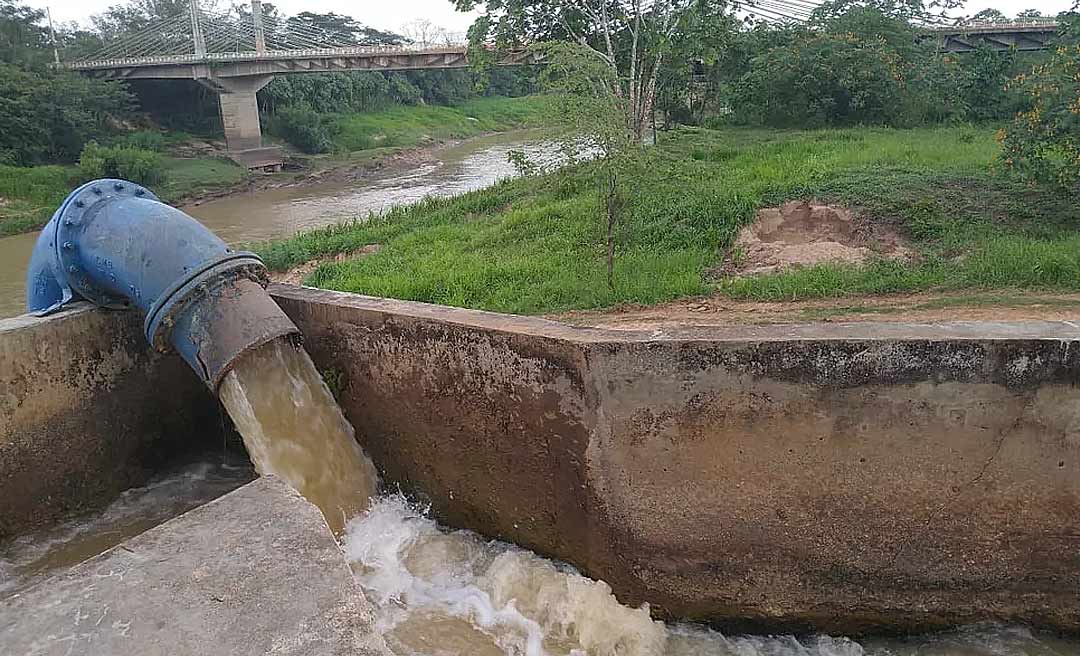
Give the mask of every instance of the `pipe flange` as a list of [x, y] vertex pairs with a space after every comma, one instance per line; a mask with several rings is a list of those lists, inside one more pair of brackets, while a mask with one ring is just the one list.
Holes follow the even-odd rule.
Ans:
[[111, 259], [91, 263], [80, 261], [78, 251], [79, 238], [93, 219], [102, 204], [119, 197], [138, 197], [160, 202], [156, 195], [139, 185], [120, 180], [104, 179], [85, 184], [70, 194], [53, 219], [54, 225], [53, 244], [61, 271], [54, 272], [66, 285], [80, 296], [100, 306], [112, 309], [126, 309], [132, 306], [127, 298], [113, 294], [93, 282], [86, 273], [84, 266], [96, 266], [102, 275], [115, 282], [116, 276]]
[[148, 310], [144, 319], [143, 328], [147, 341], [158, 351], [167, 353], [170, 349], [171, 333], [176, 315], [184, 311], [188, 306], [201, 300], [214, 288], [241, 279], [248, 279], [264, 287], [268, 284], [267, 270], [261, 259], [252, 252], [230, 250], [224, 257], [206, 262], [203, 267], [192, 272], [187, 276], [177, 281], [161, 295], [155, 304]]

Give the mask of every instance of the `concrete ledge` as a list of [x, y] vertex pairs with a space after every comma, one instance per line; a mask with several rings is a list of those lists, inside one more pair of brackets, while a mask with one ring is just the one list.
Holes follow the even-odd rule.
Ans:
[[106, 505], [122, 490], [142, 484], [165, 463], [182, 455], [209, 447], [220, 448], [222, 431], [216, 400], [179, 358], [153, 354], [141, 334], [141, 320], [133, 313], [97, 311], [83, 304], [44, 319], [26, 316], [0, 320], [0, 540], [68, 515]]
[[319, 511], [278, 480], [262, 478], [127, 542], [33, 588], [0, 603], [0, 654], [136, 656], [215, 655], [328, 655], [387, 654], [380, 638], [371, 634], [372, 613]]
[[302, 330], [316, 363], [340, 382], [340, 402], [387, 481], [430, 501], [444, 521], [530, 547], [608, 581], [624, 602], [649, 601], [658, 615], [708, 620], [728, 629], [863, 631], [930, 629], [991, 619], [1080, 632], [1080, 365], [1080, 330], [1073, 322], [912, 324], [874, 323], [686, 329], [646, 332], [577, 328], [547, 321], [277, 285], [271, 292]]

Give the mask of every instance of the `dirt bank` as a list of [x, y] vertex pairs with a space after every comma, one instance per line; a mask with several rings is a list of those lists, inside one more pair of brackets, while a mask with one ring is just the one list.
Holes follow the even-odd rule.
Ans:
[[1080, 323], [1080, 294], [1054, 294], [1008, 291], [993, 293], [926, 293], [858, 298], [823, 299], [787, 302], [738, 301], [719, 295], [680, 300], [654, 306], [626, 306], [603, 311], [582, 311], [554, 315], [550, 318], [578, 325], [630, 330], [659, 329], [668, 326], [802, 323], [812, 321], [843, 322], [890, 321], [929, 322], [962, 321], [1074, 320]]
[[388, 171], [404, 171], [437, 161], [436, 153], [444, 149], [459, 145], [473, 139], [478, 139], [496, 133], [487, 133], [467, 139], [445, 140], [414, 147], [399, 149], [367, 155], [361, 152], [355, 154], [365, 159], [349, 160], [312, 158], [295, 160], [300, 169], [271, 174], [254, 174], [247, 181], [231, 187], [185, 197], [175, 203], [179, 205], [196, 206], [206, 202], [236, 195], [270, 189], [307, 186], [319, 184], [359, 182], [376, 173]]

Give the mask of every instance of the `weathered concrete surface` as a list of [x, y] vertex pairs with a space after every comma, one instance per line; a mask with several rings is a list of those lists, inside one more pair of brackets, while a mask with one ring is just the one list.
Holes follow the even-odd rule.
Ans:
[[761, 326], [641, 332], [582, 329], [546, 321], [275, 285], [271, 292], [304, 333], [317, 364], [341, 382], [340, 402], [387, 481], [429, 500], [445, 521], [557, 556], [608, 582], [626, 602], [650, 601], [658, 615], [708, 620], [727, 628], [858, 632], [875, 629], [918, 630], [991, 619], [1079, 631], [1080, 616], [1080, 329], [1071, 322]]
[[144, 342], [140, 318], [133, 313], [96, 311], [84, 305], [47, 318], [22, 317], [0, 320], [0, 540], [63, 516], [105, 505], [122, 490], [144, 483], [163, 464], [186, 453], [221, 444], [222, 424], [215, 399], [179, 358], [156, 356]]
[[308, 656], [388, 654], [379, 636], [371, 634], [372, 612], [319, 511], [282, 482], [266, 476], [212, 502], [168, 522], [9, 599], [0, 602], [0, 654], [135, 656], [226, 655], [287, 655]]

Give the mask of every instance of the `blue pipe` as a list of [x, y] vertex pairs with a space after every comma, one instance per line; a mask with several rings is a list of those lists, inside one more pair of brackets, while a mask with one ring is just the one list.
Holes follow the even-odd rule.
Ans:
[[267, 273], [264, 263], [253, 253], [234, 250], [196, 220], [181, 211], [161, 202], [149, 190], [125, 180], [105, 179], [87, 183], [71, 193], [46, 225], [34, 247], [27, 278], [27, 308], [38, 316], [56, 312], [76, 300], [86, 300], [108, 309], [136, 308], [144, 317], [144, 335], [160, 351], [176, 350], [213, 390], [238, 358], [250, 350], [280, 336], [299, 342], [299, 331], [266, 293]]

